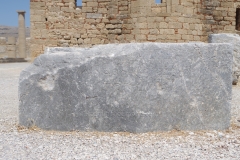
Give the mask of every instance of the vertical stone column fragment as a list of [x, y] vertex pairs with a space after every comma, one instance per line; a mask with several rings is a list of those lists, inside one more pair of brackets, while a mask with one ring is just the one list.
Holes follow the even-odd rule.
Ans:
[[18, 13], [18, 20], [19, 24], [18, 29], [18, 33], [19, 49], [19, 58], [26, 58], [26, 42], [25, 27], [25, 11], [17, 11]]

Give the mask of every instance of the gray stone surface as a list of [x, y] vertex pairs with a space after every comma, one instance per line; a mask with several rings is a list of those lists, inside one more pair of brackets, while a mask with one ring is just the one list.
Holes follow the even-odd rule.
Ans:
[[233, 61], [232, 78], [232, 82], [235, 86], [238, 82], [238, 79], [240, 75], [240, 36], [236, 34], [227, 34], [224, 33], [220, 34], [213, 34], [209, 35], [209, 43], [229, 43], [233, 45]]
[[139, 132], [160, 131], [176, 129], [179, 130], [218, 130], [227, 129], [230, 125], [230, 105], [231, 95], [232, 47], [228, 44], [182, 44], [138, 43], [136, 44], [113, 44], [97, 46], [88, 49], [80, 48], [49, 48], [44, 55], [39, 56], [32, 65], [27, 68], [21, 73], [19, 83], [19, 96], [20, 100], [19, 111], [19, 121], [20, 125], [29, 126], [34, 126], [49, 130], [64, 130], [68, 131], [72, 130], [93, 131], [118, 131]]

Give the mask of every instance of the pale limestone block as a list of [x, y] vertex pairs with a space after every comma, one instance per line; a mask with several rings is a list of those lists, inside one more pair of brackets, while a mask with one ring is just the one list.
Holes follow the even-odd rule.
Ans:
[[78, 40], [78, 44], [83, 44], [84, 42], [84, 40], [80, 38]]
[[160, 29], [160, 34], [168, 34], [166, 35], [170, 34], [174, 34], [175, 33], [174, 29]]
[[[85, 23], [90, 24], [94, 24], [96, 22], [95, 19], [87, 19], [86, 18]], [[87, 14], [88, 14], [88, 13], [87, 12]]]
[[140, 34], [146, 35], [150, 33], [150, 30], [148, 29], [143, 29], [139, 31], [142, 33]]
[[197, 30], [193, 30], [192, 32], [192, 36], [193, 34], [194, 36], [198, 35], [198, 31]]
[[98, 13], [107, 13], [107, 9], [105, 8], [98, 8]]
[[89, 35], [88, 33], [88, 38], [94, 38], [98, 35], [94, 34], [90, 33]]
[[66, 35], [65, 37], [64, 35], [64, 40], [70, 40], [71, 38], [71, 36], [70, 35]]
[[137, 23], [136, 26], [138, 28], [147, 28], [148, 26], [148, 24], [146, 23]]
[[137, 22], [141, 22], [140, 23], [148, 21], [147, 20], [147, 18], [145, 17], [138, 17], [137, 20]]
[[82, 10], [82, 12], [92, 12], [93, 10], [93, 8], [91, 7], [83, 7]]
[[234, 2], [220, 2], [220, 3], [222, 7], [226, 7], [227, 9], [227, 7], [232, 8], [234, 7]]
[[185, 17], [179, 17], [177, 21], [180, 22], [184, 23]]
[[0, 54], [1, 54], [6, 52], [6, 45], [0, 45]]
[[45, 21], [44, 17], [40, 15], [32, 15], [31, 17], [31, 21], [34, 22], [40, 22]]
[[92, 28], [90, 24], [84, 24], [84, 29], [91, 29]]
[[190, 31], [191, 30], [197, 29], [195, 27], [195, 24], [190, 24], [189, 27]]
[[164, 22], [160, 22], [160, 28], [163, 29], [161, 28], [165, 29], [163, 28], [168, 28], [168, 23]]
[[85, 39], [84, 40], [84, 44], [91, 44], [91, 38], [87, 38]]
[[226, 32], [227, 30], [231, 31], [235, 30], [235, 26], [233, 25], [227, 25], [229, 26], [225, 26], [224, 29]]
[[105, 23], [98, 23], [96, 27], [102, 29], [105, 27]]
[[160, 8], [152, 8], [152, 12], [155, 13], [161, 13], [162, 11], [162, 9]]
[[97, 7], [98, 6], [98, 2], [87, 2], [87, 6], [90, 7]]
[[193, 10], [195, 9], [193, 8], [188, 8], [187, 6], [186, 10], [186, 14], [194, 15], [192, 14], [194, 14]]
[[180, 40], [182, 37], [182, 35], [180, 34], [176, 34], [172, 35], [168, 35], [168, 39], [176, 40]]
[[72, 43], [70, 44], [77, 44], [78, 43], [77, 38], [71, 38], [70, 42]]
[[120, 6], [119, 8], [119, 12], [120, 11], [128, 10], [128, 6]]
[[203, 35], [203, 31], [202, 30], [198, 30], [198, 34], [199, 36]]
[[8, 37], [7, 40], [7, 44], [10, 45], [16, 45], [16, 38], [14, 37]]
[[113, 24], [106, 24], [106, 28], [108, 29], [112, 29], [115, 28]]
[[147, 17], [147, 23], [153, 23], [157, 20], [156, 19], [155, 17]]
[[101, 39], [97, 38], [92, 38], [91, 40], [91, 44], [101, 44]]
[[181, 29], [183, 27], [182, 23], [176, 22], [170, 22], [168, 23], [169, 27], [170, 28], [174, 28]]
[[109, 30], [109, 34], [121, 34], [122, 33], [121, 29], [115, 29], [113, 30]]
[[147, 38], [148, 36], [148, 40], [153, 41], [154, 41], [158, 38], [157, 37], [156, 35], [148, 35]]
[[178, 29], [178, 33], [181, 34], [187, 34], [188, 32], [188, 30], [184, 29]]
[[182, 35], [182, 39], [184, 40], [188, 40], [188, 36], [190, 35]]
[[16, 51], [16, 45], [7, 45], [7, 51]]
[[57, 3], [57, 5], [63, 7], [65, 5], [62, 3]]
[[237, 16], [236, 15], [236, 12], [228, 12], [228, 16], [233, 17]]
[[6, 45], [6, 37], [0, 37], [0, 45]]
[[96, 13], [87, 13], [86, 18], [94, 18], [92, 19], [102, 18], [102, 14]]
[[148, 28], [157, 28], [157, 23], [147, 23]]
[[201, 41], [201, 40], [200, 36], [194, 36], [194, 41]]
[[150, 34], [155, 35], [159, 34], [159, 30], [157, 29], [150, 29]]
[[164, 21], [164, 17], [156, 17], [156, 22], [163, 22]]
[[172, 5], [178, 5], [179, 4], [179, 0], [170, 0], [172, 1]]
[[224, 20], [229, 21], [235, 21], [235, 17], [224, 17]]
[[133, 29], [133, 24], [123, 24], [123, 26], [121, 27], [128, 29], [129, 30]]
[[146, 35], [136, 35], [135, 37], [136, 41], [142, 40], [146, 40], [147, 39]]

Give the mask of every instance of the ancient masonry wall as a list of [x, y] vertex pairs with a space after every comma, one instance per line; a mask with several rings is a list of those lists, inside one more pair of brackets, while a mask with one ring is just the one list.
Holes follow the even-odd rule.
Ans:
[[[19, 56], [18, 45], [18, 40], [14, 37], [0, 37], [0, 58], [17, 58], [21, 57]], [[30, 38], [26, 38], [26, 53], [27, 57], [30, 57]]]
[[46, 47], [67, 46], [76, 46], [87, 47], [97, 44], [118, 43], [141, 42], [149, 41], [154, 42], [179, 42], [199, 41], [206, 42], [209, 33], [236, 33], [235, 29], [236, 21], [236, 9], [240, 3], [229, 0], [214, 0], [210, 1], [206, 0], [165, 0], [160, 4], [155, 4], [155, 0], [82, 0], [82, 7], [76, 7], [76, 0], [31, 0], [31, 56], [35, 57], [43, 53]]

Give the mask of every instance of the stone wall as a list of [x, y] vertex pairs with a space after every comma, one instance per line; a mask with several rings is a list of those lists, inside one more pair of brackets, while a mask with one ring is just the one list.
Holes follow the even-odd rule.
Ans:
[[[18, 42], [16, 38], [14, 37], [0, 37], [0, 58], [19, 58], [18, 51]], [[26, 53], [27, 57], [30, 57], [30, 38], [26, 38]]]
[[207, 42], [208, 35], [212, 33], [236, 33], [235, 29], [236, 23], [236, 9], [240, 3], [229, 0], [211, 1], [203, 0], [165, 0], [160, 4], [155, 4], [155, 0], [82, 0], [82, 7], [76, 6], [76, 0], [31, 0], [31, 56], [35, 57], [43, 53], [46, 47], [54, 47], [58, 46], [65, 47], [70, 47], [74, 46], [87, 47], [97, 44], [119, 43], [140, 42], [150, 41], [153, 42], [181, 42], [198, 41]]
[[7, 42], [5, 37], [0, 37], [0, 58], [7, 57]]

